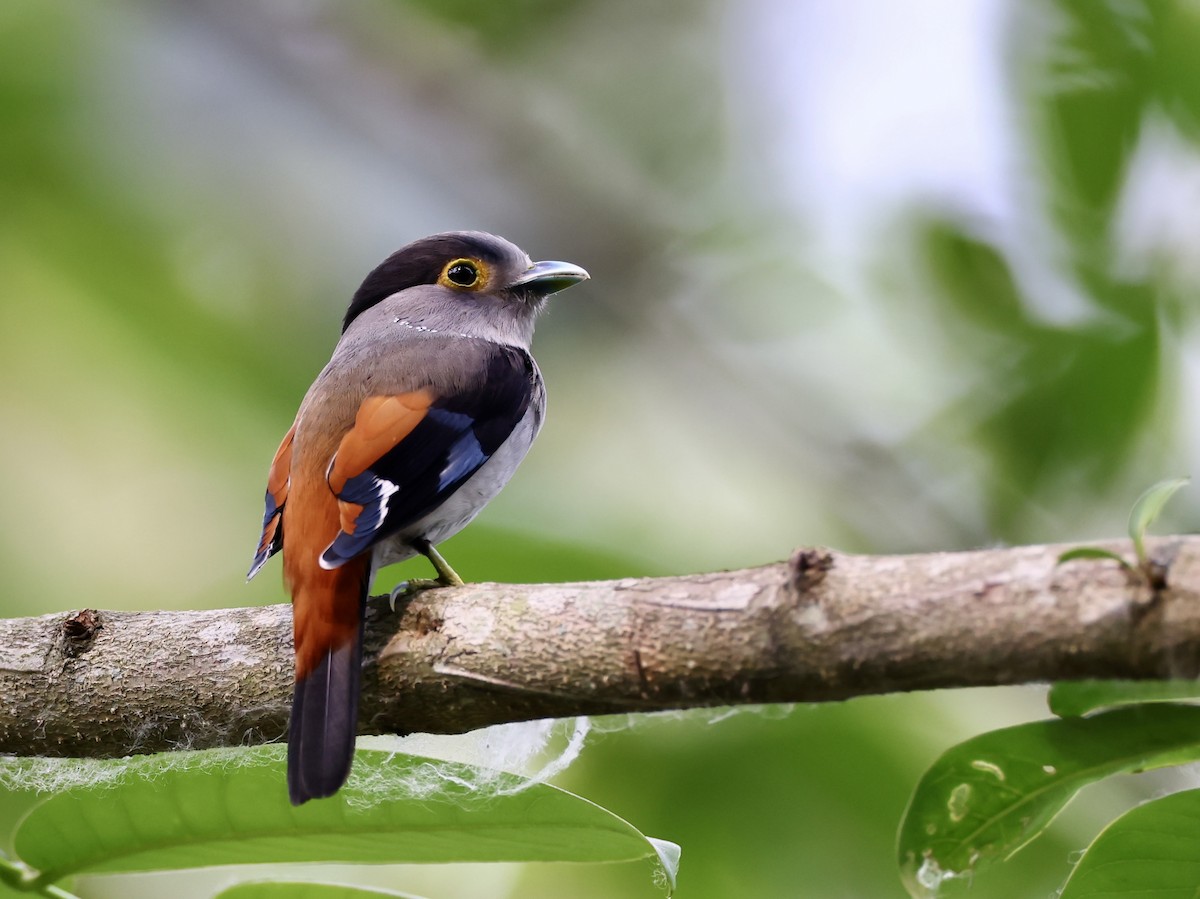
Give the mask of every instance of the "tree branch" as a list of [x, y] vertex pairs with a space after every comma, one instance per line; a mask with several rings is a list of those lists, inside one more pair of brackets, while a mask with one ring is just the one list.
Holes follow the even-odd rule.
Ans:
[[[789, 562], [740, 571], [667, 578], [542, 585], [479, 584], [423, 592], [392, 612], [385, 601], [373, 601], [368, 612], [360, 733], [461, 732], [490, 724], [539, 718], [758, 703], [830, 701], [874, 693], [1071, 679], [1195, 677], [1200, 648], [1200, 536], [1150, 540], [1150, 553], [1167, 574], [1160, 591], [1111, 561], [1089, 559], [1056, 565], [1062, 545], [889, 557], [853, 556], [822, 550], [799, 550]], [[290, 609], [276, 606], [184, 612], [90, 612], [0, 621], [0, 754], [100, 756], [269, 741], [284, 736], [292, 681]], [[1128, 541], [1105, 545], [1129, 556]]]

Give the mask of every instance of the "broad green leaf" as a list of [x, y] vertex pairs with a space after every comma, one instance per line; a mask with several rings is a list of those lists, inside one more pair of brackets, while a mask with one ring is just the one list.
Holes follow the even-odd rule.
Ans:
[[335, 798], [291, 807], [284, 782], [284, 746], [266, 746], [247, 749], [161, 754], [112, 763], [124, 767], [121, 776], [55, 795], [34, 808], [20, 824], [13, 839], [17, 854], [49, 883], [76, 872], [127, 872], [252, 863], [319, 862], [617, 861], [661, 857], [659, 849], [630, 824], [593, 803], [549, 785], [537, 784], [507, 793], [524, 782], [514, 775], [501, 775], [482, 790], [470, 786], [484, 778], [470, 766], [405, 755], [359, 749], [351, 779]]
[[1144, 492], [1135, 503], [1131, 511], [1128, 525], [1130, 537], [1132, 538], [1136, 555], [1140, 563], [1145, 564], [1147, 559], [1144, 547], [1144, 539], [1147, 529], [1158, 517], [1167, 503], [1175, 493], [1188, 483], [1190, 479], [1185, 477], [1160, 481]]
[[1115, 552], [1100, 547], [1082, 546], [1066, 551], [1060, 554], [1057, 560], [1059, 564], [1081, 559], [1099, 559], [1115, 561], [1127, 569], [1133, 569], [1129, 562]]
[[1200, 700], [1200, 682], [1193, 680], [1171, 680], [1167, 681], [1145, 680], [1140, 681], [1120, 680], [1106, 681], [1089, 680], [1057, 682], [1051, 686], [1048, 696], [1048, 704], [1051, 711], [1061, 717], [1077, 717], [1105, 708], [1152, 701]]
[[1082, 786], [1114, 774], [1200, 759], [1200, 706], [1149, 704], [1100, 713], [1091, 717], [1040, 721], [985, 733], [950, 749], [938, 759], [920, 780], [904, 816], [898, 839], [898, 856], [905, 887], [916, 897], [932, 896], [944, 879], [976, 874], [990, 862], [1009, 857], [1041, 832]]
[[376, 888], [337, 884], [285, 881], [258, 881], [239, 884], [220, 892], [214, 899], [390, 899], [422, 899], [412, 894]]
[[1134, 808], [1111, 823], [1093, 842], [1069, 878], [1059, 899], [1147, 899], [1194, 899], [1200, 892], [1200, 791], [1191, 790], [1169, 795]]

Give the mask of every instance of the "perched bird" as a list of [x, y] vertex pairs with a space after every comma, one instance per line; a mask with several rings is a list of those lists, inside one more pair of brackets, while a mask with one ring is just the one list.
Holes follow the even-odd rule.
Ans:
[[349, 775], [356, 732], [362, 646], [362, 621], [369, 584], [379, 568], [423, 553], [437, 570], [437, 581], [408, 582], [420, 586], [463, 583], [434, 547], [466, 526], [509, 480], [542, 425], [546, 399], [542, 378], [529, 350], [535, 318], [549, 295], [590, 277], [581, 267], [561, 262], [534, 262], [504, 238], [480, 232], [451, 232], [420, 239], [396, 251], [368, 275], [351, 300], [333, 356], [311, 386], [269, 469], [261, 541], [247, 577], [253, 577], [273, 553], [283, 550], [283, 578], [293, 600], [296, 671], [288, 750], [288, 787], [293, 805], [334, 794]]

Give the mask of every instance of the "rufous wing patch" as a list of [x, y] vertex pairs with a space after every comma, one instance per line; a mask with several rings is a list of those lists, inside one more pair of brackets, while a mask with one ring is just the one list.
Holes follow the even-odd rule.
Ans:
[[359, 408], [354, 425], [343, 438], [329, 468], [327, 478], [330, 488], [336, 496], [342, 494], [348, 480], [362, 473], [386, 454], [417, 427], [425, 417], [436, 396], [429, 390], [424, 388], [404, 394], [366, 397]]
[[283, 439], [274, 457], [269, 470], [267, 486], [267, 490], [275, 500], [277, 507], [281, 507], [286, 499], [290, 478], [292, 450], [296, 427], [294, 423]]
[[354, 535], [357, 528], [357, 520], [359, 516], [364, 510], [364, 506], [356, 503], [339, 500], [338, 504], [340, 520], [340, 525], [341, 531], [349, 535]]

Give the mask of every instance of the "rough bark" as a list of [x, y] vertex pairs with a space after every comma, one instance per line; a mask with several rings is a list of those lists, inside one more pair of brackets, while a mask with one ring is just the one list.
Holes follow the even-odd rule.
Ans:
[[[1200, 653], [1200, 537], [1172, 537], [1150, 541], [1158, 585], [1105, 559], [1056, 563], [1065, 546], [1037, 546], [893, 557], [852, 556], [824, 550], [799, 550], [790, 561], [747, 570], [667, 578], [538, 585], [479, 584], [422, 592], [391, 612], [386, 601], [373, 601], [368, 616], [360, 733], [461, 732], [489, 724], [538, 718], [757, 703], [817, 702], [886, 692], [1088, 678], [1195, 677]], [[146, 613], [86, 611], [0, 621], [0, 754], [97, 756], [271, 741], [284, 736], [291, 689], [290, 611], [286, 606]], [[1131, 548], [1124, 542], [1105, 545], [1128, 556]]]

